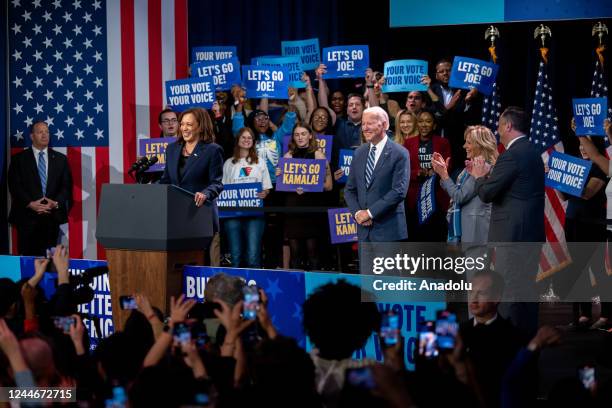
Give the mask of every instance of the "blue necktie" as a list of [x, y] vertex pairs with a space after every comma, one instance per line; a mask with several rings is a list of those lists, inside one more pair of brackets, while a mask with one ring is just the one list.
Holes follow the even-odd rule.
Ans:
[[365, 178], [366, 183], [366, 187], [369, 187], [372, 180], [372, 177], [375, 164], [375, 160], [376, 146], [372, 146], [369, 153], [368, 158], [366, 165]]
[[43, 196], [46, 196], [46, 186], [47, 180], [46, 167], [46, 163], [45, 156], [43, 151], [42, 150], [39, 154], [38, 167], [38, 172], [41, 182]]

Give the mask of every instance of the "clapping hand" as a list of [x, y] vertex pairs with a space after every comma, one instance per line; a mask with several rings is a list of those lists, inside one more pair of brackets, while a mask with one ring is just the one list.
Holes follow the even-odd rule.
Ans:
[[449, 178], [448, 172], [448, 168], [450, 163], [450, 157], [445, 160], [441, 154], [437, 152], [434, 152], [431, 161], [434, 172], [439, 175], [442, 180], [445, 180]]
[[473, 159], [470, 173], [474, 178], [478, 178], [483, 177], [488, 174], [492, 166], [486, 162], [482, 156], [478, 156]]

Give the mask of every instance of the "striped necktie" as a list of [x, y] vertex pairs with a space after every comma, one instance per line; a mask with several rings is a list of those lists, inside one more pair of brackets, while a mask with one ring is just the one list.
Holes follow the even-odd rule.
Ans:
[[46, 166], [46, 162], [45, 155], [43, 151], [39, 151], [38, 168], [38, 172], [41, 182], [43, 196], [46, 196], [46, 187], [47, 181]]
[[367, 161], [365, 175], [366, 186], [368, 189], [372, 180], [373, 171], [375, 166], [375, 162], [376, 146], [372, 146], [369, 153]]

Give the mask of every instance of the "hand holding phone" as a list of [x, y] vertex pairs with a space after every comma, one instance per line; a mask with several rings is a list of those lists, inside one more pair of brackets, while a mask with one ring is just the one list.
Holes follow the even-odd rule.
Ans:
[[120, 296], [119, 300], [120, 302], [120, 308], [123, 310], [128, 310], [137, 309], [137, 304], [136, 300], [134, 296], [129, 296], [123, 295], [125, 296]]
[[63, 331], [64, 334], [70, 334], [70, 328], [72, 325], [76, 325], [76, 321], [74, 317], [70, 316], [56, 316], [52, 317], [55, 327]]
[[255, 320], [257, 317], [257, 312], [259, 308], [259, 300], [260, 302], [258, 287], [255, 285], [251, 286], [245, 286], [243, 290], [244, 297], [243, 306], [243, 318], [246, 320]]
[[437, 336], [435, 330], [435, 322], [431, 321], [427, 321], [422, 323], [419, 333], [419, 337], [418, 350], [419, 355], [428, 359], [433, 359], [439, 355], [438, 342]]
[[391, 346], [396, 344], [399, 340], [399, 316], [393, 312], [389, 312], [382, 315], [381, 336], [383, 338], [385, 346]]

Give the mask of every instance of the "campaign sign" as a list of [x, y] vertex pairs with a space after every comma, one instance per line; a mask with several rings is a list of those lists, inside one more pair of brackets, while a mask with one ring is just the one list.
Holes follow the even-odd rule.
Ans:
[[569, 155], [553, 151], [548, 164], [549, 170], [546, 175], [545, 185], [562, 192], [579, 197], [581, 197], [591, 168], [592, 162], [587, 160], [580, 159]]
[[233, 85], [241, 83], [240, 70], [240, 65], [238, 59], [234, 57], [234, 58], [215, 61], [199, 62], [191, 65], [192, 77], [212, 79], [214, 85], [216, 90], [230, 90]]
[[246, 66], [242, 66], [242, 76], [243, 82], [246, 88], [246, 93], [248, 98], [263, 98], [288, 99], [289, 74], [286, 68], [261, 65], [250, 65]]
[[340, 78], [359, 78], [364, 76], [366, 70], [369, 66], [369, 49], [367, 45], [358, 45], [354, 46], [339, 46], [323, 48], [323, 62], [327, 67], [327, 72], [324, 76], [325, 79]]
[[469, 89], [475, 88], [480, 92], [486, 95], [490, 95], [492, 93], [499, 66], [494, 63], [471, 58], [456, 56], [453, 62], [449, 83], [449, 86], [454, 88]]
[[434, 212], [436, 208], [435, 197], [435, 183], [437, 178], [435, 174], [429, 178], [420, 186], [418, 194], [417, 209], [418, 218], [419, 224], [424, 224]]
[[427, 91], [427, 86], [421, 83], [422, 77], [428, 74], [428, 61], [409, 59], [407, 60], [397, 60], [385, 62], [384, 67], [384, 71], [385, 83], [382, 88], [383, 93], [393, 92]]
[[[331, 159], [333, 140], [333, 135], [317, 135], [317, 141], [320, 151], [325, 154], [327, 161], [330, 163]], [[282, 153], [283, 155], [287, 153], [289, 149], [289, 144], [291, 139], [291, 135], [284, 135], [282, 142]]]
[[217, 199], [217, 204], [220, 210], [220, 218], [255, 216], [263, 216], [263, 212], [257, 211], [239, 211], [223, 210], [227, 207], [244, 207], [263, 208], [263, 200], [256, 195], [262, 191], [262, 182], [257, 183], [246, 183], [224, 184], [224, 188]]
[[211, 61], [215, 61], [237, 57], [237, 50], [236, 46], [204, 46], [202, 47], [194, 47], [192, 50], [192, 62]]
[[280, 174], [276, 179], [276, 191], [296, 192], [299, 188], [304, 192], [323, 192], [326, 172], [326, 160], [320, 159], [304, 159], [280, 158], [278, 164], [278, 168], [280, 168]]
[[139, 156], [146, 156], [149, 160], [153, 157], [157, 157], [158, 161], [147, 170], [147, 172], [155, 172], [164, 171], [165, 165], [165, 154], [167, 145], [176, 142], [178, 138], [172, 137], [167, 137], [165, 138], [157, 138], [139, 139]]
[[342, 169], [344, 173], [342, 177], [337, 180], [337, 183], [346, 183], [349, 175], [352, 161], [354, 153], [354, 150], [350, 149], [341, 149], [339, 153], [339, 158], [338, 169]]
[[177, 111], [183, 111], [191, 107], [202, 107], [206, 109], [211, 108], [215, 99], [215, 91], [212, 80], [204, 78], [191, 78], [165, 82], [166, 88], [167, 104]]
[[300, 60], [302, 70], [313, 70], [317, 68], [320, 63], [320, 51], [318, 38], [314, 38], [310, 39], [293, 41], [282, 41], [281, 44], [282, 56], [297, 56]]
[[331, 243], [336, 244], [350, 242], [355, 242], [358, 240], [357, 233], [357, 225], [349, 209], [347, 208], [328, 209], [328, 217]]
[[283, 67], [287, 69], [289, 78], [289, 87], [298, 88], [305, 88], [305, 83], [301, 79], [303, 71], [298, 57], [258, 57], [252, 60], [257, 65], [263, 65], [277, 67]]
[[606, 119], [608, 107], [607, 98], [573, 98], [573, 110], [576, 127], [575, 134], [580, 136], [584, 135], [595, 136], [605, 136], [604, 121]]

